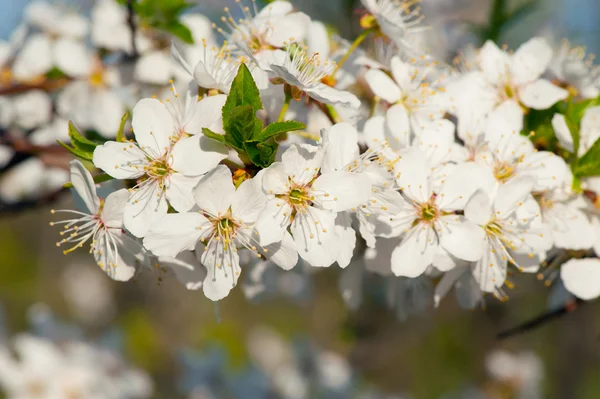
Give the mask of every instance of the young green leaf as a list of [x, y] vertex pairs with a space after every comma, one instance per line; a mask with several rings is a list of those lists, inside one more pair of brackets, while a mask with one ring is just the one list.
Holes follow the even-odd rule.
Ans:
[[184, 42], [188, 44], [194, 44], [193, 36], [189, 28], [185, 25], [175, 19], [166, 23], [163, 23], [155, 25], [155, 28], [159, 29], [171, 34], [176, 37], [180, 39]]
[[89, 151], [69, 145], [59, 140], [57, 140], [58, 145], [59, 144], [75, 156], [83, 160], [90, 161], [92, 161], [93, 157], [93, 150]]
[[230, 111], [229, 118], [229, 127], [227, 134], [232, 136], [236, 142], [241, 144], [244, 142], [252, 139], [254, 135], [262, 129], [263, 125], [262, 121], [258, 118], [256, 116], [254, 108], [250, 105], [236, 106]]
[[275, 137], [280, 134], [292, 131], [303, 130], [307, 127], [303, 123], [295, 121], [285, 121], [283, 122], [275, 122], [267, 126], [254, 137], [255, 140], [260, 141], [265, 141], [270, 138]]
[[577, 162], [575, 167], [573, 171], [577, 177], [583, 177], [600, 176], [600, 138], [598, 138], [591, 147]]
[[247, 154], [251, 162], [255, 165], [261, 168], [266, 168], [274, 162], [277, 151], [278, 145], [272, 138], [264, 142], [252, 141], [248, 141], [244, 143], [244, 146]]
[[230, 121], [229, 117], [232, 109], [236, 107], [249, 105], [253, 108], [255, 112], [259, 110], [263, 107], [260, 97], [259, 91], [250, 72], [245, 64], [241, 63], [239, 67], [237, 74], [233, 81], [225, 104], [222, 110], [223, 124], [224, 130], [228, 131]]
[[94, 150], [99, 143], [92, 141], [88, 139], [79, 132], [72, 122], [69, 122], [68, 129], [68, 133], [71, 143], [72, 148], [79, 150], [83, 153], [93, 153]]
[[119, 129], [116, 136], [116, 141], [119, 142], [124, 142], [126, 139], [124, 132], [125, 125], [127, 120], [129, 116], [129, 113], [125, 113], [122, 118], [120, 124]]
[[207, 128], [202, 128], [202, 130], [203, 134], [209, 138], [216, 140], [222, 143], [224, 143], [226, 142], [225, 135], [219, 134], [214, 132]]

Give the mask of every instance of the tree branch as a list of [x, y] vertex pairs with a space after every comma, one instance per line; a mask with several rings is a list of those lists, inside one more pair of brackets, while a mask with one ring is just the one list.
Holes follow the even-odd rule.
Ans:
[[127, 21], [131, 34], [131, 44], [132, 52], [131, 57], [135, 59], [139, 57], [136, 41], [136, 36], [137, 28], [135, 19], [134, 4], [134, 0], [127, 0]]

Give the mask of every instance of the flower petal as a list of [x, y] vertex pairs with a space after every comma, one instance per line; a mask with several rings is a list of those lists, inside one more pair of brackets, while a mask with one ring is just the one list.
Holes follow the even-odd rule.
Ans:
[[413, 146], [409, 151], [407, 151], [395, 165], [394, 170], [398, 187], [413, 200], [420, 202], [427, 202], [430, 198], [431, 192], [429, 183], [430, 169], [427, 163], [427, 159], [421, 150]]
[[285, 43], [290, 41], [290, 37], [297, 41], [304, 41], [308, 29], [311, 21], [309, 16], [301, 12], [294, 12], [279, 18], [272, 19], [265, 39], [267, 43], [274, 47], [284, 47]]
[[403, 104], [395, 104], [386, 111], [385, 119], [386, 137], [391, 147], [396, 150], [407, 148], [410, 146], [411, 130], [410, 120], [408, 111]]
[[340, 247], [337, 262], [341, 268], [346, 268], [352, 259], [356, 243], [356, 233], [351, 225], [352, 220], [348, 212], [341, 212], [337, 214], [335, 222], [335, 229], [340, 241]]
[[147, 161], [144, 153], [135, 145], [131, 143], [120, 143], [111, 141], [107, 141], [102, 145], [96, 147], [93, 156], [93, 162], [96, 167], [101, 169], [111, 176], [117, 179], [133, 179], [144, 175], [144, 166]]
[[329, 129], [322, 132], [325, 152], [322, 169], [324, 173], [341, 169], [348, 165], [359, 157], [358, 138], [358, 133], [355, 127], [348, 123], [337, 123]]
[[310, 206], [308, 206], [305, 212], [297, 214], [291, 226], [291, 231], [299, 254], [306, 262], [315, 267], [328, 267], [336, 261], [339, 251], [339, 239], [335, 231], [335, 214]]
[[107, 227], [117, 229], [123, 229], [123, 222], [124, 208], [129, 198], [130, 194], [127, 189], [120, 189], [108, 195], [105, 200], [101, 215], [101, 220]]
[[173, 147], [171, 154], [173, 160], [172, 165], [173, 169], [187, 176], [197, 176], [205, 174], [216, 167], [222, 159], [228, 158], [228, 149], [222, 144], [203, 135], [194, 136], [180, 139]]
[[447, 215], [439, 219], [443, 225], [438, 234], [441, 246], [452, 255], [459, 259], [470, 261], [477, 261], [482, 257], [485, 246], [485, 233], [483, 229], [477, 225], [465, 219], [465, 217], [460, 215]]
[[521, 85], [538, 79], [546, 70], [552, 58], [553, 51], [545, 39], [541, 37], [535, 37], [522, 44], [512, 56], [510, 65], [512, 81], [517, 85]]
[[168, 257], [158, 257], [159, 264], [167, 267], [173, 271], [178, 281], [184, 285], [189, 290], [197, 290], [201, 288], [207, 274], [206, 270], [197, 259], [193, 252], [189, 251], [186, 251], [181, 253], [174, 258]]
[[292, 207], [280, 198], [272, 197], [274, 198], [269, 199], [258, 217], [255, 227], [259, 235], [261, 245], [265, 246], [282, 240], [291, 221]]
[[369, 198], [371, 194], [371, 182], [369, 178], [366, 174], [340, 171], [321, 174], [312, 185], [312, 192], [317, 198], [323, 209], [336, 212], [346, 211], [364, 204]]
[[128, 230], [135, 236], [139, 238], [144, 237], [153, 224], [167, 214], [168, 206], [166, 197], [158, 185], [153, 183], [143, 187], [131, 194], [129, 199], [124, 208], [124, 227]]
[[559, 101], [567, 98], [570, 93], [566, 90], [561, 88], [544, 79], [540, 79], [519, 88], [519, 97], [522, 103], [528, 107], [539, 110], [544, 110], [550, 108], [551, 106]]
[[286, 230], [283, 239], [279, 242], [268, 245], [265, 249], [268, 249], [267, 258], [278, 266], [284, 270], [291, 270], [298, 262], [298, 253], [296, 249], [296, 245], [291, 235]]
[[318, 101], [325, 104], [337, 105], [338, 104], [354, 109], [358, 109], [361, 103], [359, 99], [353, 94], [347, 91], [339, 90], [324, 84], [320, 83], [313, 87], [305, 87], [304, 90], [309, 96]]
[[194, 249], [197, 243], [204, 232], [211, 227], [210, 223], [207, 218], [197, 212], [180, 213], [166, 214], [152, 225], [143, 240], [144, 247], [150, 251], [156, 256], [165, 256], [173, 258], [184, 251]]
[[434, 230], [428, 227], [417, 225], [410, 230], [398, 246], [393, 250], [391, 259], [392, 271], [396, 276], [401, 276], [413, 278], [417, 277], [424, 273], [427, 267], [431, 265], [435, 256], [438, 246], [438, 242]]
[[574, 151], [573, 144], [573, 138], [569, 128], [566, 123], [564, 115], [560, 114], [554, 114], [552, 121], [552, 126], [554, 130], [556, 136], [559, 141], [561, 146], [565, 149], [570, 152]]
[[214, 216], [226, 213], [234, 198], [235, 192], [235, 187], [232, 181], [231, 171], [225, 165], [219, 165], [209, 173], [203, 176], [196, 187], [193, 192], [197, 203], [201, 210], [205, 211]]
[[237, 283], [241, 270], [239, 263], [239, 256], [237, 252], [231, 249], [228, 251], [224, 251], [221, 244], [213, 239], [204, 251], [196, 249], [197, 252], [202, 251], [201, 261], [208, 271], [207, 275], [203, 283], [203, 291], [206, 297], [214, 302], [222, 299], [228, 295], [231, 290]]
[[512, 179], [499, 187], [494, 202], [494, 209], [498, 218], [503, 219], [507, 218], [515, 212], [520, 204], [524, 203], [527, 198], [531, 193], [535, 185], [535, 180], [528, 176], [523, 176]]
[[484, 190], [477, 190], [474, 195], [470, 198], [465, 207], [464, 212], [465, 217], [470, 221], [478, 225], [483, 226], [487, 225], [490, 220], [494, 217], [491, 199]]
[[60, 70], [71, 77], [81, 78], [86, 77], [91, 73], [92, 65], [92, 57], [84, 43], [78, 40], [67, 38], [58, 38], [54, 44], [53, 50], [55, 63]]
[[383, 71], [376, 69], [369, 69], [365, 75], [365, 79], [374, 94], [391, 104], [395, 103], [401, 98], [402, 94], [401, 90], [395, 82], [387, 75]]
[[76, 160], [70, 161], [70, 178], [74, 189], [83, 201], [90, 215], [98, 214], [100, 207], [100, 201], [96, 193], [96, 187], [92, 177], [88, 170], [83, 165], [80, 161]]
[[480, 66], [485, 75], [486, 79], [493, 84], [500, 83], [506, 79], [510, 60], [510, 56], [506, 52], [502, 50], [492, 41], [488, 40], [479, 51], [477, 55], [477, 59]]
[[565, 263], [561, 268], [561, 278], [567, 290], [579, 298], [585, 300], [591, 300], [600, 296], [600, 259], [572, 259]]
[[24, 81], [29, 80], [44, 74], [50, 70], [53, 66], [52, 47], [49, 37], [43, 34], [34, 34], [26, 41], [13, 63], [12, 70], [15, 79]]
[[166, 188], [166, 196], [169, 203], [177, 212], [186, 212], [193, 208], [196, 203], [193, 194], [193, 190], [199, 182], [200, 178], [199, 176], [186, 176], [180, 173], [174, 173], [170, 175]]
[[157, 158], [166, 152], [170, 144], [170, 138], [174, 131], [174, 124], [171, 116], [165, 105], [156, 99], [141, 99], [135, 106], [133, 110], [132, 126], [136, 140], [139, 144], [142, 150], [149, 152], [152, 157]]

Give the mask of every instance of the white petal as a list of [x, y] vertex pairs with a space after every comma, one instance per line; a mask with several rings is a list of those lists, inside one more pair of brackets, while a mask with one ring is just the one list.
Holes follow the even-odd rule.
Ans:
[[501, 258], [501, 253], [496, 249], [492, 249], [492, 247], [488, 247], [484, 252], [482, 259], [476, 262], [475, 266], [472, 273], [475, 280], [479, 285], [481, 290], [485, 292], [494, 292], [496, 288], [502, 286], [506, 280], [507, 268], [507, 262]]
[[585, 300], [591, 300], [600, 296], [600, 259], [572, 259], [565, 263], [561, 268], [561, 278], [567, 290], [579, 298]]
[[307, 208], [306, 212], [297, 214], [291, 226], [291, 231], [299, 254], [306, 262], [315, 267], [325, 267], [329, 266], [336, 261], [339, 251], [339, 240], [335, 231], [335, 214], [311, 206]]
[[419, 202], [427, 202], [430, 198], [431, 193], [429, 183], [430, 170], [425, 155], [417, 148], [413, 147], [408, 152], [404, 153], [402, 157], [395, 165], [394, 170], [396, 174], [396, 180], [398, 187], [406, 193], [410, 198]]
[[[515, 132], [519, 133], [523, 128], [523, 110], [516, 100], [505, 100], [491, 112], [486, 122], [485, 129], [486, 140], [494, 142], [504, 135]], [[497, 145], [492, 147], [496, 149]]]
[[281, 162], [275, 162], [266, 169], [264, 171], [261, 175], [263, 190], [265, 193], [273, 195], [274, 194], [284, 194], [287, 190], [287, 182], [288, 176], [285, 169], [285, 165]]
[[171, 44], [171, 55], [187, 73], [191, 76], [193, 76], [193, 70], [191, 66], [188, 62], [183, 56], [177, 47], [174, 41], [172, 41]]
[[402, 97], [402, 92], [396, 83], [387, 75], [383, 71], [375, 69], [369, 69], [365, 75], [365, 78], [369, 86], [374, 93], [376, 95], [391, 104], [396, 102]]
[[464, 214], [466, 218], [477, 225], [484, 226], [494, 217], [491, 199], [486, 192], [482, 190], [478, 190], [469, 200], [466, 205], [464, 210]]
[[531, 177], [525, 176], [515, 178], [504, 184], [499, 187], [494, 202], [494, 207], [497, 217], [502, 219], [506, 218], [515, 212], [518, 206], [523, 203], [533, 190], [534, 185], [534, 181]]
[[408, 111], [403, 104], [395, 104], [386, 111], [385, 121], [386, 137], [392, 147], [397, 150], [409, 147], [411, 134], [410, 120]]
[[342, 212], [337, 215], [335, 223], [336, 234], [338, 235], [340, 242], [340, 247], [338, 255], [337, 262], [341, 268], [347, 267], [352, 259], [353, 254], [356, 243], [356, 233], [351, 225], [352, 220], [349, 213], [345, 212]]
[[185, 125], [187, 133], [194, 135], [197, 134], [202, 134], [202, 128], [205, 127], [217, 133], [223, 134], [224, 132], [222, 124], [222, 113], [221, 111], [228, 96], [223, 95], [207, 96], [200, 101], [196, 101], [194, 105], [194, 109]]
[[159, 51], [152, 51], [142, 55], [136, 64], [134, 72], [135, 79], [143, 83], [162, 85], [168, 84], [173, 74], [172, 60], [167, 52]]
[[438, 245], [437, 238], [433, 229], [418, 225], [409, 230], [405, 237], [392, 253], [391, 261], [392, 269], [394, 275], [414, 278], [419, 276], [424, 273], [428, 266], [432, 264]]
[[519, 164], [517, 168], [517, 174], [520, 176], [529, 176], [535, 179], [536, 184], [534, 188], [535, 191], [541, 191], [554, 188], [561, 187], [566, 183], [566, 179], [570, 177], [569, 167], [561, 157], [550, 152], [544, 151], [539, 151], [526, 155]]
[[266, 246], [268, 259], [280, 267], [284, 270], [291, 270], [298, 262], [298, 253], [296, 249], [296, 245], [291, 235], [286, 231], [281, 241]]
[[339, 212], [355, 208], [367, 202], [371, 194], [371, 182], [367, 174], [338, 171], [323, 174], [316, 179], [312, 186], [313, 192], [320, 201], [322, 207], [327, 210]]
[[175, 257], [183, 251], [194, 249], [201, 236], [207, 228], [211, 228], [210, 223], [207, 218], [197, 212], [187, 212], [185, 213], [179, 213], [167, 214], [153, 223], [143, 240], [144, 247], [157, 256], [162, 256]]
[[369, 148], [375, 148], [383, 144], [386, 138], [384, 129], [385, 119], [383, 116], [375, 116], [368, 119], [365, 123], [363, 131], [363, 136]]
[[194, 136], [180, 139], [173, 147], [171, 154], [173, 158], [172, 165], [173, 169], [187, 176], [198, 176], [206, 173], [215, 168], [221, 160], [225, 159], [228, 155], [228, 150], [224, 145], [215, 140], [210, 139], [202, 135]]
[[123, 220], [124, 208], [130, 195], [129, 191], [126, 189], [120, 189], [108, 195], [105, 200], [101, 215], [102, 222], [109, 228], [122, 229], [123, 225]]
[[452, 255], [460, 259], [468, 261], [477, 261], [482, 257], [485, 246], [485, 234], [483, 229], [474, 223], [466, 220], [464, 216], [456, 215], [448, 215], [439, 219], [442, 226], [439, 232], [440, 245]]
[[320, 83], [313, 87], [305, 87], [304, 90], [309, 96], [318, 101], [325, 104], [330, 104], [334, 105], [339, 104], [354, 109], [358, 109], [361, 103], [359, 99], [353, 94], [349, 92], [336, 89], [324, 84]]
[[448, 211], [455, 210], [459, 210], [464, 208], [472, 195], [478, 190], [482, 190], [487, 193], [492, 193], [496, 186], [495, 179], [490, 169], [481, 166], [474, 163], [465, 163], [459, 165], [452, 169], [449, 176], [445, 177], [441, 188], [436, 198], [436, 202], [440, 208]]
[[145, 154], [135, 145], [130, 143], [120, 143], [111, 141], [107, 141], [102, 145], [96, 147], [93, 156], [93, 162], [96, 167], [101, 169], [111, 176], [118, 179], [130, 179], [139, 177], [144, 174], [144, 166], [146, 162]]
[[467, 268], [462, 267], [458, 267], [451, 270], [444, 274], [441, 279], [437, 284], [435, 288], [434, 295], [434, 306], [437, 308], [442, 299], [443, 299], [462, 275], [467, 272]]
[[15, 59], [12, 69], [15, 79], [20, 80], [29, 80], [44, 74], [50, 70], [53, 66], [52, 47], [50, 39], [46, 35], [40, 34], [34, 34], [25, 43], [23, 47]]
[[134, 131], [135, 137], [141, 148], [149, 152], [153, 156], [157, 158], [161, 155], [164, 154], [170, 145], [170, 138], [174, 131], [174, 125], [170, 114], [164, 104], [156, 99], [142, 99], [136, 105], [133, 110], [132, 123], [132, 127]]
[[510, 56], [504, 51], [497, 47], [495, 43], [489, 40], [488, 40], [479, 51], [477, 58], [480, 66], [484, 73], [487, 80], [492, 83], [500, 83], [506, 79], [510, 60]]
[[74, 189], [84, 202], [89, 213], [89, 214], [94, 215], [98, 213], [100, 208], [100, 201], [96, 193], [96, 189], [95, 184], [91, 175], [85, 168], [81, 162], [77, 160], [70, 161], [70, 178]]
[[177, 212], [186, 212], [193, 208], [196, 204], [195, 199], [193, 194], [193, 190], [199, 182], [200, 178], [199, 176], [186, 176], [180, 173], [174, 173], [169, 176], [169, 178], [166, 189], [166, 196], [169, 203]]
[[201, 288], [207, 274], [206, 270], [196, 258], [193, 252], [189, 251], [186, 251], [181, 253], [174, 258], [168, 257], [158, 257], [158, 260], [161, 265], [170, 268], [174, 273], [178, 281], [182, 283], [188, 290], [197, 290]]
[[550, 108], [554, 104], [559, 101], [567, 98], [570, 93], [566, 90], [561, 88], [544, 79], [539, 79], [520, 88], [519, 91], [519, 97], [523, 104], [533, 109], [542, 110]]
[[392, 75], [395, 81], [399, 87], [403, 90], [407, 90], [411, 88], [412, 81], [412, 77], [414, 72], [414, 67], [410, 63], [406, 63], [402, 61], [400, 57], [395, 56], [391, 59], [390, 64]]
[[519, 85], [533, 81], [540, 77], [546, 70], [552, 58], [552, 49], [544, 38], [539, 37], [535, 37], [522, 44], [519, 48], [511, 57], [511, 77], [513, 82], [517, 85]]
[[125, 206], [124, 213], [124, 226], [135, 236], [139, 238], [144, 237], [150, 228], [157, 221], [167, 214], [168, 206], [166, 197], [157, 184], [149, 184], [130, 195], [129, 200]]
[[225, 165], [220, 165], [207, 174], [202, 177], [193, 193], [197, 203], [201, 210], [205, 211], [214, 216], [226, 213], [234, 198], [235, 192], [235, 187], [232, 181], [231, 171]]
[[98, 131], [104, 138], [115, 138], [119, 127], [121, 119], [126, 111], [125, 105], [120, 97], [115, 91], [102, 89], [91, 91], [90, 105], [95, 111], [91, 114], [90, 127]]
[[230, 246], [230, 251], [224, 251], [218, 242], [212, 240], [206, 250], [202, 251], [201, 262], [206, 268], [208, 272], [203, 284], [203, 291], [206, 297], [214, 301], [220, 300], [227, 296], [231, 290], [237, 283], [241, 269], [239, 265], [239, 257], [237, 251], [233, 251]]
[[284, 47], [284, 43], [290, 41], [290, 37], [298, 41], [303, 41], [311, 21], [309, 16], [301, 12], [295, 12], [280, 18], [273, 19], [269, 27], [268, 33], [266, 36], [266, 41], [274, 47]]
[[[96, 261], [103, 271], [111, 278], [118, 281], [129, 281], [134, 275], [136, 270], [135, 266], [137, 259], [131, 252], [135, 250], [142, 251], [141, 246], [135, 241], [128, 237], [120, 231], [112, 229], [107, 233], [97, 235], [96, 248], [101, 248], [102, 250], [93, 252]], [[115, 242], [117, 251], [114, 258], [110, 261], [107, 255], [111, 252], [105, 249], [111, 247]], [[117, 263], [112, 264], [113, 260]]]
[[348, 123], [339, 123], [324, 131], [325, 152], [322, 169], [323, 173], [342, 169], [342, 168], [358, 158], [359, 154], [358, 142], [358, 133], [355, 127]]
[[90, 74], [92, 66], [92, 58], [85, 44], [78, 40], [66, 38], [59, 38], [54, 44], [54, 57], [56, 66], [63, 72], [68, 75], [74, 77], [86, 77]]
[[330, 48], [329, 37], [326, 26], [322, 22], [318, 21], [312, 21], [309, 27], [306, 40], [309, 52], [313, 53], [317, 53], [323, 58], [329, 57], [330, 52]]
[[260, 179], [254, 178], [245, 181], [237, 188], [231, 204], [232, 215], [237, 219], [241, 220], [248, 224], [254, 223], [265, 206], [267, 202], [267, 197], [262, 190]]
[[290, 223], [290, 218], [292, 213], [292, 209], [284, 200], [274, 197], [269, 199], [259, 216], [256, 222], [255, 230], [259, 233], [261, 245], [265, 246], [282, 240]]
[[322, 165], [324, 152], [318, 147], [306, 145], [292, 144], [282, 155], [282, 161], [286, 175], [292, 177], [294, 181], [299, 184], [305, 184], [311, 181]]
[[566, 123], [565, 117], [561, 114], [554, 114], [552, 121], [552, 126], [554, 130], [556, 136], [559, 141], [561, 146], [565, 149], [570, 152], [574, 151], [573, 145], [574, 145], [572, 136], [569, 128]]
[[215, 79], [212, 75], [207, 69], [203, 61], [201, 59], [195, 67], [193, 73], [194, 80], [200, 87], [208, 89], [218, 88], [218, 85]]

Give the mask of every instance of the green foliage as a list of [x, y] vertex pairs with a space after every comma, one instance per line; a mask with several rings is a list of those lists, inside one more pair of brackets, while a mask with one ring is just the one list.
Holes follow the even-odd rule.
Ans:
[[208, 137], [218, 141], [236, 150], [245, 163], [250, 163], [264, 169], [274, 162], [278, 147], [276, 137], [290, 131], [305, 129], [305, 125], [297, 121], [276, 122], [264, 127], [261, 119], [256, 116], [256, 112], [264, 107], [263, 106], [258, 89], [251, 74], [246, 65], [241, 64], [239, 68], [222, 111], [223, 126], [225, 131], [225, 135], [221, 135], [204, 128], [203, 133]]
[[512, 2], [505, 0], [493, 0], [490, 10], [489, 21], [486, 25], [474, 26], [473, 30], [480, 37], [482, 41], [490, 40], [498, 42], [503, 30], [520, 21], [529, 14], [534, 11], [540, 2], [540, 0], [529, 0], [524, 2], [512, 10], [509, 10], [509, 6]]
[[119, 129], [116, 136], [116, 141], [119, 142], [123, 142], [127, 139], [126, 138], [124, 131], [125, 125], [127, 120], [129, 116], [129, 113], [125, 113], [122, 118], [120, 124]]
[[[183, 24], [179, 21], [179, 15], [194, 4], [181, 0], [133, 0], [133, 8], [135, 13], [143, 24], [147, 25], [154, 28], [171, 34], [177, 37], [186, 43], [193, 44], [193, 38], [191, 32], [188, 27]], [[126, 5], [127, 0], [119, 0], [120, 3]]]
[[573, 171], [576, 176], [581, 178], [584, 177], [600, 176], [600, 138], [594, 142], [594, 143], [591, 147], [581, 158], [577, 160], [573, 168]]
[[90, 140], [81, 134], [71, 121], [69, 123], [69, 136], [71, 141], [70, 145], [58, 140], [57, 141], [60, 145], [66, 149], [71, 153], [82, 160], [91, 161], [93, 157], [93, 153], [95, 149], [100, 143]]

